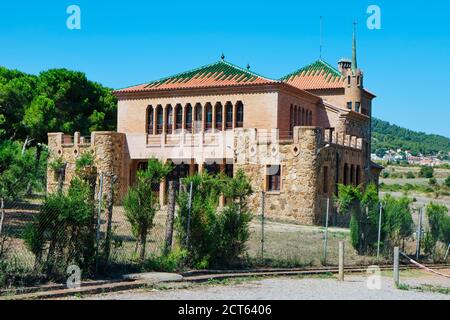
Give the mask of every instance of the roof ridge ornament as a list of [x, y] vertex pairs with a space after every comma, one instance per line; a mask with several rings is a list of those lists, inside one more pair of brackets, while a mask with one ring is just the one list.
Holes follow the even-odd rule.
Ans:
[[222, 62], [223, 61], [225, 60], [225, 56], [224, 53], [222, 53], [221, 58]]

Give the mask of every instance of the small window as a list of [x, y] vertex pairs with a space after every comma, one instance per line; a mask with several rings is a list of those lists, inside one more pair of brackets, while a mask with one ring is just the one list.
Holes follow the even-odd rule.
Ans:
[[360, 111], [360, 104], [361, 106], [360, 102], [355, 102], [355, 111], [358, 112]]
[[216, 103], [215, 107], [216, 117], [216, 126], [215, 124], [216, 130], [222, 130], [222, 112], [223, 114], [222, 108], [222, 104], [220, 103]]
[[352, 77], [348, 76], [347, 81], [348, 81], [348, 85], [352, 84], [351, 83], [351, 78]]
[[182, 129], [182, 114], [183, 110], [181, 105], [178, 104], [175, 108], [176, 109], [175, 114], [175, 118], [176, 129]]
[[209, 103], [207, 103], [206, 106], [206, 129], [211, 129], [212, 127], [212, 105]]
[[236, 126], [237, 128], [241, 128], [243, 127], [244, 115], [244, 107], [242, 102], [240, 101], [238, 101], [236, 105]]
[[281, 166], [279, 165], [271, 165], [267, 167], [267, 190], [270, 191], [280, 191], [281, 189]]
[[347, 109], [351, 110], [352, 108], [352, 102], [347, 102]]
[[185, 127], [186, 125], [186, 130], [191, 131], [192, 131], [192, 106], [189, 104], [187, 104], [186, 109], [186, 122]]
[[147, 109], [147, 133], [149, 134], [153, 134], [154, 119], [154, 115], [153, 108], [150, 104]]
[[233, 105], [230, 103], [232, 102], [227, 102], [225, 107], [226, 113], [226, 129], [232, 129], [233, 127]]

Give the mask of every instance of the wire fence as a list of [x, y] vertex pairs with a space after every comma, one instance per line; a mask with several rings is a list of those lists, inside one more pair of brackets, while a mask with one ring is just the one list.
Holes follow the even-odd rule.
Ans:
[[[145, 267], [139, 257], [139, 240], [136, 231], [128, 220], [121, 196], [125, 194], [127, 190], [117, 190], [112, 182], [107, 186], [101, 184], [107, 179], [98, 174], [96, 191], [93, 197], [92, 211], [88, 212], [82, 207], [72, 207], [73, 212], [65, 212], [65, 207], [58, 207], [57, 203], [52, 206], [44, 205], [45, 195], [36, 195], [22, 200], [4, 201], [1, 218], [0, 247], [0, 285], [26, 286], [40, 278], [45, 279], [42, 273], [37, 273], [38, 262], [52, 260], [53, 265], [65, 267], [88, 256], [94, 261], [94, 269], [91, 274], [95, 276], [101, 268], [104, 276], [108, 276], [141, 270]], [[339, 242], [344, 241], [346, 249], [345, 265], [366, 265], [391, 262], [391, 255], [361, 255], [353, 248], [348, 227], [350, 218], [348, 214], [339, 214], [331, 199], [322, 199], [319, 205], [322, 213], [316, 226], [306, 226], [287, 221], [265, 217], [264, 201], [255, 211], [249, 226], [250, 236], [246, 244], [246, 250], [243, 260], [247, 267], [290, 267], [338, 265]], [[155, 197], [162, 203], [155, 215], [151, 229], [146, 239], [146, 249], [145, 258], [149, 259], [163, 255], [167, 240], [168, 221], [170, 209], [167, 185], [154, 186]], [[414, 232], [402, 242], [402, 251], [415, 257], [418, 248], [417, 238], [423, 239], [424, 231], [428, 228], [425, 214], [419, 219], [419, 210], [413, 210], [413, 218], [416, 230], [420, 226], [420, 233]], [[40, 254], [27, 240], [33, 237], [29, 226], [38, 222], [41, 214], [50, 210], [52, 214], [40, 222], [45, 224], [45, 230], [41, 236], [46, 238]], [[76, 224], [83, 214], [91, 215], [91, 225]], [[79, 247], [84, 245], [92, 247], [94, 252], [85, 252]], [[176, 229], [171, 239], [175, 248], [177, 244]], [[178, 210], [175, 206], [175, 219]], [[56, 240], [60, 240], [59, 244], [55, 246]]]

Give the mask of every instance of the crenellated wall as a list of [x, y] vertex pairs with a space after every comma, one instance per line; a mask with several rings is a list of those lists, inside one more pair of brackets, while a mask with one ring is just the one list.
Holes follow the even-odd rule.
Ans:
[[[90, 136], [82, 137], [77, 131], [74, 136], [66, 135], [62, 133], [48, 133], [49, 158], [48, 162], [50, 163], [56, 159], [60, 158], [67, 163], [64, 187], [67, 188], [75, 174], [75, 164], [78, 157], [82, 154], [88, 152], [92, 152], [94, 157], [94, 165], [99, 176], [103, 172], [103, 194], [105, 194], [109, 188], [111, 180], [114, 175], [118, 178], [115, 184], [115, 189], [116, 199], [121, 199], [126, 191], [127, 183], [125, 172], [127, 164], [126, 161], [127, 157], [125, 147], [125, 135], [117, 132], [93, 132]], [[58, 185], [57, 176], [49, 165], [47, 171], [47, 192], [50, 193], [56, 191]], [[97, 186], [99, 185], [97, 180]]]

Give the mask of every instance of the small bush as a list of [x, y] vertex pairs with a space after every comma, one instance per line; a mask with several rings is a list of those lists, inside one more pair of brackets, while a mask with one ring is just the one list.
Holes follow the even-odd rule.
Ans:
[[406, 178], [409, 179], [414, 179], [415, 177], [414, 173], [410, 171], [408, 171], [406, 175]]
[[427, 166], [421, 166], [419, 174], [419, 177], [426, 178], [432, 178], [434, 175], [434, 171], [433, 167]]

